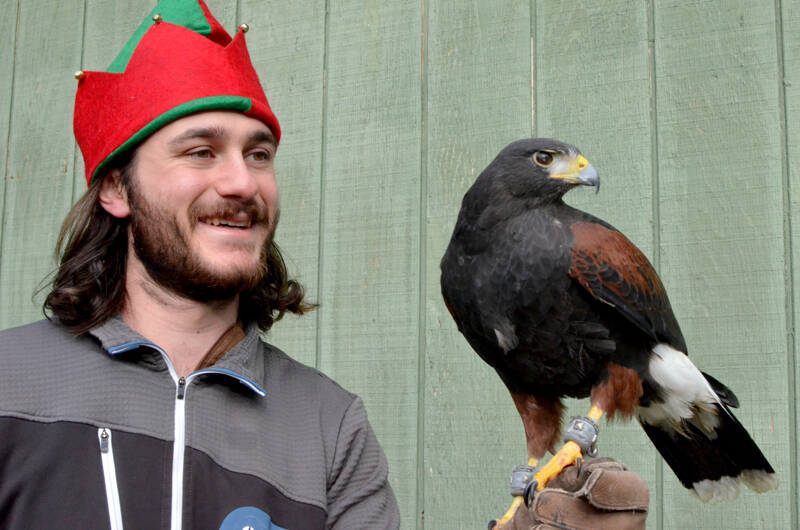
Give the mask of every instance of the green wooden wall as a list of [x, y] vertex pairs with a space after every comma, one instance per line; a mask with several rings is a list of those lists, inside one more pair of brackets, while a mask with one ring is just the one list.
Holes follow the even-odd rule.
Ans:
[[[405, 529], [480, 528], [506, 508], [508, 471], [526, 458], [523, 431], [514, 407], [498, 378], [475, 356], [457, 332], [439, 297], [438, 263], [449, 238], [463, 193], [495, 153], [512, 140], [532, 135], [557, 137], [578, 145], [603, 176], [602, 193], [575, 191], [569, 201], [614, 223], [645, 251], [660, 271], [697, 365], [731, 385], [743, 402], [739, 415], [777, 470], [781, 484], [778, 491], [758, 496], [746, 490], [734, 504], [703, 506], [682, 488], [635, 424], [615, 424], [601, 431], [601, 453], [622, 459], [650, 483], [652, 507], [647, 526], [656, 529], [798, 528], [798, 340], [796, 332], [800, 297], [800, 0], [497, 0], [492, 2], [339, 0], [208, 1], [227, 29], [247, 21], [250, 52], [285, 133], [277, 160], [283, 213], [278, 237], [289, 263], [321, 308], [309, 316], [280, 322], [269, 338], [303, 362], [317, 366], [363, 398], [388, 457]], [[52, 250], [61, 218], [85, 187], [80, 154], [72, 140], [71, 119], [75, 69], [104, 69], [155, 0], [0, 0], [0, 249], [0, 329], [39, 319], [42, 296], [33, 293], [54, 266]], [[585, 412], [588, 403], [578, 401], [569, 411]]]

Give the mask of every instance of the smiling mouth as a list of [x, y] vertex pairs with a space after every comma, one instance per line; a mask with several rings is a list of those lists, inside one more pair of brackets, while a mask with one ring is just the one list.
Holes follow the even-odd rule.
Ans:
[[250, 228], [253, 222], [249, 219], [245, 220], [235, 220], [216, 218], [208, 218], [206, 219], [200, 219], [200, 222], [214, 226], [219, 226], [228, 228], [245, 229]]

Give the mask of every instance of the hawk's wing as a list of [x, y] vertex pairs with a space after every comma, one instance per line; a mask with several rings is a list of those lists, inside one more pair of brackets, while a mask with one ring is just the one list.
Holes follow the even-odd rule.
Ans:
[[611, 306], [655, 341], [668, 343], [686, 353], [686, 346], [677, 321], [673, 313], [665, 290], [655, 270], [641, 251], [621, 233], [602, 224], [586, 221], [574, 223], [571, 227], [574, 239], [572, 248], [569, 275], [589, 292], [594, 298]]

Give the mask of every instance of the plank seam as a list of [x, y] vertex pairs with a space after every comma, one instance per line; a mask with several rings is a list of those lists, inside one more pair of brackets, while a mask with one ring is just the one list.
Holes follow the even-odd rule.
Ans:
[[[10, 146], [11, 142], [14, 95], [14, 91], [17, 54], [17, 43], [19, 30], [20, 14], [21, 9], [20, 0], [17, 1], [16, 19], [14, 33], [10, 83], [11, 87], [8, 108], [8, 123], [6, 145], [5, 165], [2, 186], [3, 186], [2, 203], [0, 213], [0, 221], [2, 221], [2, 226], [0, 226], [0, 254], [3, 247], [3, 229], [6, 225], [6, 198], [7, 194], [5, 189], [9, 174]], [[2, 277], [2, 270], [0, 270], [0, 277]], [[0, 260], [0, 268], [3, 263]]]
[[322, 353], [322, 314], [324, 310], [322, 299], [323, 294], [324, 248], [324, 241], [325, 225], [324, 221], [325, 207], [325, 180], [326, 156], [327, 118], [328, 96], [327, 85], [328, 53], [330, 34], [329, 28], [330, 16], [330, 0], [325, 0], [324, 5], [325, 10], [323, 27], [324, 35], [322, 66], [321, 143], [319, 183], [320, 195], [318, 226], [318, 258], [317, 281], [317, 302], [318, 306], [316, 312], [315, 368], [321, 369]]
[[[85, 67], [86, 30], [88, 5], [86, 0], [84, 0], [83, 4], [82, 25], [81, 29], [82, 33], [81, 38], [80, 68], [82, 71]], [[71, 199], [70, 204], [74, 204], [76, 200], [76, 177], [77, 160], [79, 153], [76, 140], [73, 138], [72, 146], [73, 150], [72, 186], [70, 191], [71, 195]]]
[[530, 0], [529, 7], [530, 52], [530, 94], [531, 116], [531, 136], [536, 138], [538, 129], [536, 121], [536, 103], [537, 99], [536, 94], [536, 16], [537, 0]]
[[[788, 402], [791, 409], [788, 416], [789, 430], [789, 444], [792, 449], [789, 453], [789, 477], [790, 499], [796, 499], [800, 489], [798, 482], [797, 457], [798, 446], [797, 433], [798, 418], [795, 349], [795, 317], [793, 267], [793, 258], [790, 175], [788, 125], [788, 111], [786, 103], [786, 74], [782, 0], [775, 0], [776, 46], [778, 85], [779, 123], [781, 139], [781, 170], [782, 192], [784, 257], [785, 315], [787, 350], [787, 384]], [[800, 521], [797, 503], [790, 503], [790, 512], [791, 528], [797, 528]]]
[[[653, 263], [656, 270], [660, 270], [661, 255], [660, 248], [660, 198], [658, 124], [656, 59], [656, 46], [655, 9], [654, 0], [649, 0], [647, 5], [648, 59], [648, 65], [650, 80], [650, 128], [651, 150], [651, 181], [652, 209]], [[656, 518], [656, 526], [657, 530], [663, 530], [664, 526], [664, 460], [656, 450], [655, 469], [655, 502], [658, 507]]]
[[428, 80], [426, 71], [427, 59], [428, 4], [422, 0], [421, 5], [421, 29], [420, 102], [420, 201], [418, 271], [419, 282], [418, 297], [418, 327], [417, 422], [417, 450], [416, 530], [425, 530], [425, 475], [424, 471], [425, 395], [426, 382], [425, 363], [427, 352], [427, 313], [426, 309], [427, 297], [427, 278], [426, 274], [427, 260], [427, 192], [427, 167], [428, 159], [426, 127]]

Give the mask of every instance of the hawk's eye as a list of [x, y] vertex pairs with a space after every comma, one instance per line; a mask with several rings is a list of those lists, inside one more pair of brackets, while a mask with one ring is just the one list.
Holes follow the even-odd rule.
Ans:
[[534, 161], [539, 165], [543, 167], [550, 166], [553, 162], [553, 156], [549, 152], [543, 151], [537, 151], [534, 155]]

